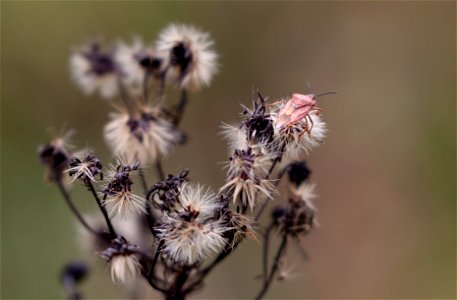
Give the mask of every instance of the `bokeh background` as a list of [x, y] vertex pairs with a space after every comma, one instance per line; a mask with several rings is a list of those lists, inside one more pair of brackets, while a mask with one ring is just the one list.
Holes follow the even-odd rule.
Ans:
[[[61, 128], [65, 124], [78, 130], [73, 143], [83, 147], [89, 145], [106, 161], [110, 156], [102, 137], [102, 128], [111, 109], [106, 102], [95, 97], [85, 97], [69, 79], [68, 58], [71, 47], [101, 33], [107, 40], [128, 39], [137, 33], [147, 41], [154, 40], [159, 30], [173, 21], [191, 23], [211, 32], [221, 57], [221, 70], [210, 87], [193, 96], [182, 126], [191, 136], [187, 146], [175, 151], [165, 163], [166, 172], [175, 172], [184, 167], [190, 168], [193, 179], [217, 188], [223, 183], [224, 175], [219, 162], [227, 159], [226, 145], [218, 134], [221, 122], [236, 121], [242, 103], [249, 104], [252, 84], [273, 99], [296, 92], [307, 92], [306, 82], [310, 80], [313, 92], [338, 91], [338, 95], [318, 99], [330, 130], [326, 142], [308, 158], [318, 190], [319, 228], [302, 240], [312, 259], [305, 264], [294, 247], [290, 248], [288, 262], [294, 265], [291, 280], [275, 283], [268, 296], [275, 298], [455, 298], [456, 294], [455, 116], [456, 110], [456, 2], [123, 2], [38, 2], [1, 1], [1, 294], [2, 298], [60, 298], [62, 294], [57, 278], [62, 265], [69, 260], [89, 258], [78, 247], [75, 221], [54, 187], [43, 181], [43, 170], [36, 158], [37, 145], [48, 140], [47, 127]], [[208, 278], [206, 289], [193, 298], [252, 298], [259, 289], [260, 246], [249, 240]], [[111, 283], [102, 263], [83, 285], [85, 295], [92, 298], [125, 297], [120, 288]], [[74, 188], [78, 203], [85, 212], [95, 208], [81, 188]], [[166, 100], [171, 104], [177, 100], [171, 97]]]

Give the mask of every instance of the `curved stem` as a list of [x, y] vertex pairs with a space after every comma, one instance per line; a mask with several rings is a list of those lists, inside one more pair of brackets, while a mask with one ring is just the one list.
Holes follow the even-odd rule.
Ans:
[[[274, 159], [266, 176], [265, 179], [269, 179], [274, 170], [274, 169], [278, 163], [282, 158], [285, 148], [285, 144], [281, 147], [280, 152], [280, 154]], [[258, 221], [263, 213], [264, 209], [265, 209], [269, 202], [267, 199], [262, 205], [258, 211], [254, 219], [256, 221]], [[279, 184], [279, 180], [275, 183], [275, 187]], [[279, 179], [281, 178], [280, 176]]]
[[181, 89], [180, 99], [178, 104], [176, 108], [176, 116], [173, 123], [174, 123], [175, 126], [178, 126], [182, 120], [186, 106], [188, 102], [188, 95], [187, 90], [183, 88], [184, 89]]
[[159, 158], [156, 162], [155, 167], [156, 167], [157, 175], [158, 176], [160, 181], [166, 180], [165, 179], [165, 172], [164, 174], [162, 163], [160, 159]]
[[274, 223], [272, 221], [269, 226], [267, 228], [264, 236], [263, 255], [263, 279], [265, 283], [268, 279], [268, 256], [269, 244], [269, 240], [271, 232], [274, 227]]
[[266, 293], [271, 285], [273, 279], [275, 274], [279, 268], [280, 260], [286, 248], [288, 238], [286, 234], [285, 234], [279, 247], [276, 255], [274, 261], [274, 265], [273, 263], [272, 269], [267, 279], [264, 283], [262, 288], [258, 294], [254, 299], [259, 300], [263, 298], [263, 297]]
[[57, 178], [56, 183], [58, 187], [70, 209], [84, 228], [86, 229], [92, 234], [98, 238], [99, 234], [87, 223], [78, 210], [74, 204], [69, 194], [63, 185], [62, 180]]
[[113, 238], [117, 237], [117, 234], [112, 224], [108, 214], [105, 207], [102, 204], [99, 198], [91, 181], [89, 180], [85, 180], [86, 185], [88, 186], [98, 205], [104, 217], [110, 233]]
[[146, 69], [143, 79], [143, 99], [145, 104], [148, 103], [149, 93], [149, 86], [148, 81], [150, 76], [150, 72], [147, 70]]

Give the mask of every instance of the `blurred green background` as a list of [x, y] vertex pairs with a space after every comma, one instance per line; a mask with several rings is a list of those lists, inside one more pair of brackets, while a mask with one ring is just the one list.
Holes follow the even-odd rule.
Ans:
[[[175, 172], [184, 167], [191, 168], [192, 179], [218, 188], [225, 180], [219, 162], [227, 159], [226, 144], [218, 135], [220, 122], [236, 121], [240, 108], [238, 103], [249, 104], [252, 84], [272, 99], [296, 92], [307, 92], [306, 81], [310, 81], [314, 92], [338, 91], [338, 95], [319, 99], [330, 130], [326, 142], [308, 158], [318, 190], [319, 228], [302, 241], [312, 257], [304, 264], [295, 248], [290, 248], [288, 262], [294, 265], [292, 280], [275, 283], [268, 296], [277, 298], [456, 298], [455, 144], [456, 82], [456, 2], [235, 2], [28, 2], [1, 2], [1, 294], [2, 298], [58, 298], [62, 295], [57, 279], [62, 264], [71, 259], [87, 259], [88, 255], [78, 250], [75, 221], [54, 187], [43, 182], [43, 170], [36, 158], [36, 147], [50, 138], [45, 129], [65, 125], [78, 130], [73, 143], [83, 147], [89, 145], [106, 161], [110, 156], [101, 134], [111, 107], [96, 97], [84, 97], [71, 81], [68, 70], [68, 59], [70, 48], [100, 33], [108, 40], [128, 39], [136, 33], [151, 42], [160, 29], [173, 21], [195, 24], [211, 33], [221, 56], [221, 70], [210, 87], [193, 96], [182, 126], [191, 136], [188, 145], [175, 151], [165, 163], [167, 172]], [[249, 240], [210, 276], [205, 289], [193, 298], [252, 298], [259, 289], [260, 246]], [[111, 283], [101, 262], [98, 269], [83, 286], [85, 295], [92, 298], [124, 297], [119, 287]], [[73, 190], [84, 212], [95, 208], [79, 186]], [[168, 97], [168, 105], [176, 100]]]

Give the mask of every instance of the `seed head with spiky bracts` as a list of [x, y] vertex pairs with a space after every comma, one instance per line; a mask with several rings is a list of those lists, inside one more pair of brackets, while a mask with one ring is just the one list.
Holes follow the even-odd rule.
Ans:
[[70, 158], [68, 165], [68, 169], [65, 171], [72, 177], [73, 177], [72, 181], [75, 181], [77, 179], [81, 179], [82, 181], [89, 180], [95, 182], [95, 176], [99, 174], [102, 181], [103, 177], [102, 168], [102, 164], [100, 160], [91, 153], [85, 155], [80, 158], [76, 155]]
[[136, 195], [132, 191], [133, 182], [131, 178], [131, 172], [139, 170], [139, 163], [130, 164], [120, 161], [116, 168], [112, 168], [107, 175], [108, 183], [103, 191], [104, 199], [104, 205], [107, 206], [109, 212], [112, 217], [118, 214], [125, 217], [130, 213], [140, 213], [145, 212], [145, 199]]
[[125, 238], [121, 237], [112, 241], [111, 245], [107, 249], [102, 252], [99, 252], [98, 255], [100, 256], [108, 262], [109, 262], [110, 266], [111, 275], [113, 282], [118, 283], [124, 283], [129, 280], [134, 278], [140, 271], [141, 266], [137, 257], [137, 246], [130, 244]]
[[219, 205], [213, 193], [199, 185], [194, 185], [187, 183], [183, 183], [179, 189], [179, 196], [172, 211], [166, 213], [159, 226], [155, 228], [157, 238], [163, 242], [162, 250], [164, 255], [170, 259], [183, 265], [193, 265], [201, 261], [210, 255], [222, 251], [226, 243], [223, 233], [228, 230], [225, 222], [221, 219], [214, 220], [215, 213]]
[[145, 46], [140, 38], [135, 38], [131, 44], [120, 42], [117, 46], [115, 54], [115, 60], [119, 68], [119, 71], [123, 82], [130, 91], [135, 94], [142, 92], [143, 85], [146, 84], [145, 79], [146, 74], [152, 78], [160, 77], [162, 61], [162, 59], [152, 47]]
[[187, 181], [187, 176], [190, 170], [186, 169], [177, 175], [170, 175], [164, 180], [152, 186], [148, 192], [146, 199], [151, 200], [154, 207], [162, 211], [170, 212], [173, 211], [176, 203], [179, 199], [180, 189], [182, 184]]
[[172, 150], [173, 146], [183, 141], [184, 137], [168, 119], [159, 107], [152, 108], [144, 105], [137, 105], [130, 111], [122, 111], [111, 115], [112, 120], [104, 127], [105, 138], [115, 155], [119, 156], [123, 156], [131, 160], [138, 160], [143, 164], [153, 163], [158, 159], [166, 155]]
[[61, 179], [69, 161], [72, 155], [70, 152], [71, 145], [70, 145], [69, 141], [74, 132], [71, 130], [56, 136], [48, 143], [40, 145], [38, 149], [38, 156], [41, 163], [46, 166], [46, 178], [51, 181], [57, 180]]
[[315, 218], [316, 209], [312, 200], [316, 197], [314, 191], [315, 185], [309, 182], [309, 176], [310, 172], [307, 167], [299, 162], [295, 162], [289, 169], [289, 177], [290, 181], [289, 188], [289, 197], [287, 206], [277, 208], [273, 213], [273, 218], [281, 230], [295, 237], [299, 235], [308, 233], [316, 223]]
[[235, 150], [234, 154], [231, 156], [229, 164], [228, 163], [227, 181], [225, 185], [221, 187], [219, 193], [224, 194], [233, 200], [233, 202], [237, 202], [243, 207], [243, 211], [248, 205], [253, 210], [259, 196], [262, 195], [272, 198], [273, 186], [268, 180], [264, 179], [271, 163], [271, 157], [264, 155], [258, 155], [254, 154], [250, 147], [248, 150]]
[[273, 136], [274, 132], [272, 119], [267, 111], [265, 103], [265, 98], [257, 90], [257, 94], [255, 100], [253, 100], [253, 107], [254, 108], [250, 109], [243, 105], [244, 109], [243, 116], [244, 114], [244, 120], [242, 124], [242, 127], [246, 128], [246, 136], [251, 145], [254, 144], [269, 145], [273, 140]]
[[73, 79], [78, 86], [88, 95], [98, 91], [103, 98], [111, 98], [118, 94], [119, 90], [118, 83], [118, 72], [112, 51], [102, 49], [102, 47], [99, 41], [94, 41], [88, 45], [84, 45], [78, 49], [74, 50], [70, 58], [70, 69]]
[[213, 48], [213, 42], [208, 33], [203, 32], [194, 27], [181, 24], [172, 24], [160, 32], [156, 47], [158, 52], [164, 59], [163, 67], [168, 79], [174, 82], [182, 88], [196, 90], [208, 85], [211, 81], [218, 68], [217, 59], [217, 55]]
[[227, 222], [228, 226], [232, 230], [227, 231], [224, 235], [230, 243], [230, 246], [233, 248], [246, 238], [250, 238], [257, 241], [256, 233], [254, 229], [255, 225], [255, 221], [249, 217], [243, 214], [232, 211], [230, 211]]

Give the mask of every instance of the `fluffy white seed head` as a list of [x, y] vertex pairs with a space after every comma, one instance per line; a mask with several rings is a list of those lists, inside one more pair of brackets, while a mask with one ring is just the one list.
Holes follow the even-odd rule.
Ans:
[[297, 188], [293, 185], [291, 185], [291, 191], [293, 195], [292, 200], [299, 201], [303, 201], [306, 206], [310, 208], [314, 211], [316, 211], [316, 208], [313, 202], [313, 199], [317, 197], [314, 191], [315, 189], [315, 184], [311, 183], [307, 181], [302, 182]]
[[270, 155], [260, 155], [254, 154], [249, 148], [247, 151], [243, 150], [235, 150], [234, 154], [231, 157], [228, 166], [227, 177], [228, 179], [225, 185], [221, 187], [219, 193], [227, 195], [232, 198], [234, 203], [238, 202], [245, 206], [249, 205], [252, 211], [253, 210], [259, 196], [265, 195], [269, 198], [272, 198], [272, 193], [274, 189], [273, 185], [267, 180], [265, 178], [272, 161]]
[[111, 121], [105, 126], [104, 133], [106, 141], [116, 156], [123, 156], [131, 160], [138, 160], [143, 164], [147, 164], [155, 162], [159, 158], [165, 156], [172, 150], [173, 146], [182, 140], [182, 136], [170, 122], [162, 117], [158, 109], [153, 108], [143, 107], [139, 113], [132, 117], [126, 112], [113, 113], [111, 116]]
[[113, 282], [118, 283], [125, 283], [130, 280], [135, 278], [139, 273], [141, 266], [139, 262], [137, 257], [133, 254], [124, 255], [120, 254], [121, 255], [116, 255], [111, 258], [110, 262], [110, 271]]
[[160, 227], [156, 229], [158, 237], [164, 242], [162, 251], [166, 256], [175, 261], [185, 265], [192, 265], [201, 261], [211, 255], [219, 253], [225, 248], [226, 241], [222, 234], [228, 229], [219, 221], [213, 221], [202, 223], [195, 221], [190, 222], [173, 218], [168, 218]]
[[70, 69], [71, 75], [74, 81], [82, 90], [85, 94], [90, 95], [97, 91], [103, 98], [111, 98], [118, 94], [119, 90], [117, 81], [118, 77], [115, 64], [111, 53], [103, 52], [98, 44], [94, 43], [93, 44], [74, 51], [73, 52], [70, 57]]
[[220, 207], [220, 205], [215, 198], [215, 194], [206, 189], [202, 186], [198, 184], [193, 184], [186, 182], [181, 185], [179, 192], [179, 202], [177, 203], [178, 207], [176, 209], [179, 214], [187, 213], [190, 215], [195, 216], [196, 221], [204, 221], [214, 215], [216, 209]]
[[130, 172], [134, 171], [138, 167], [131, 168], [128, 164], [121, 164], [117, 167], [112, 166], [111, 170], [107, 172], [107, 182], [103, 191], [104, 198], [104, 204], [107, 208], [110, 216], [120, 215], [124, 218], [131, 214], [139, 214], [145, 212], [145, 199], [133, 193], [132, 188], [133, 183]]
[[118, 66], [121, 78], [124, 84], [129, 90], [132, 93], [137, 95], [142, 93], [146, 72], [151, 76], [155, 76], [159, 70], [161, 60], [155, 50], [150, 47], [144, 45], [144, 44], [140, 38], [135, 38], [131, 44], [128, 44], [124, 42], [119, 42], [116, 49], [115, 56], [115, 60]]
[[234, 232], [231, 244], [232, 249], [234, 247], [243, 240], [248, 237], [252, 239], [257, 240], [256, 234], [254, 229], [255, 221], [246, 215], [239, 213], [231, 212], [231, 217], [229, 221], [229, 226], [233, 228]]
[[253, 210], [256, 204], [258, 199], [263, 196], [273, 199], [272, 195], [274, 188], [272, 184], [267, 180], [260, 180], [256, 182], [250, 179], [245, 179], [237, 177], [228, 181], [220, 190], [221, 193], [226, 192], [230, 195], [234, 203], [239, 202], [243, 206], [249, 206]]
[[246, 132], [245, 128], [240, 128], [239, 126], [235, 126], [223, 123], [221, 127], [222, 131], [221, 130], [221, 135], [227, 140], [229, 147], [229, 153], [231, 154], [237, 149], [243, 150], [247, 150], [248, 146]]
[[[281, 145], [285, 145], [284, 153], [283, 157], [285, 162], [289, 162], [293, 160], [300, 159], [307, 155], [310, 151], [323, 143], [327, 130], [326, 124], [322, 119], [318, 110], [313, 110], [306, 116], [308, 117], [302, 119], [297, 122], [279, 128], [275, 124], [275, 141], [281, 148]], [[274, 125], [277, 121], [277, 114], [273, 113], [271, 115]]]
[[168, 79], [174, 81], [182, 88], [186, 88], [196, 90], [209, 85], [213, 76], [216, 72], [218, 67], [217, 62], [217, 55], [213, 48], [213, 42], [208, 33], [203, 32], [194, 27], [181, 24], [171, 24], [160, 32], [156, 47], [157, 50], [164, 59], [164, 65], [167, 69], [167, 75]]

